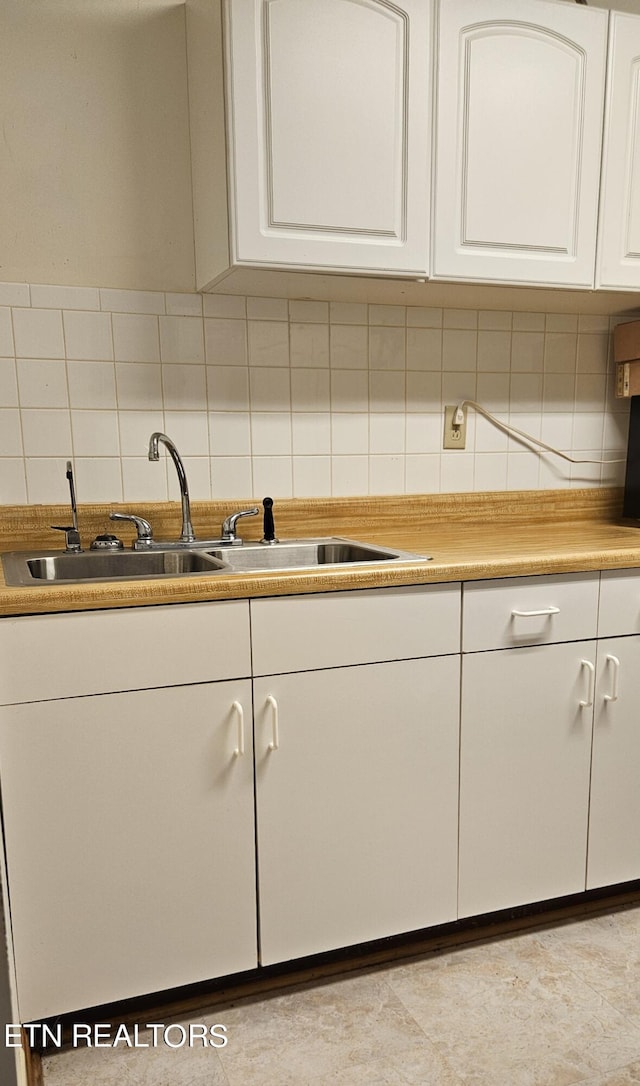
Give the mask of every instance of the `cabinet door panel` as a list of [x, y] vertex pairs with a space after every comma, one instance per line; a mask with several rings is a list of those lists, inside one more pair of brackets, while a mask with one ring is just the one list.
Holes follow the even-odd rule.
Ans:
[[430, 15], [424, 0], [405, 0], [401, 3], [373, 0], [233, 0], [229, 3], [231, 96], [234, 158], [235, 242], [237, 261], [427, 272], [429, 179]]
[[255, 967], [256, 943], [252, 755], [250, 725], [245, 726], [245, 755], [235, 756], [239, 726], [232, 705], [237, 699], [251, 716], [251, 684], [247, 681], [117, 694], [0, 708], [0, 762], [12, 924], [21, 1021], [29, 1021]]
[[599, 233], [598, 286], [613, 288], [640, 288], [640, 17], [611, 12], [607, 100]]
[[[254, 681], [256, 752], [261, 962], [269, 964], [451, 920], [456, 913], [459, 656], [278, 676]], [[279, 713], [279, 746], [272, 751], [273, 706], [266, 702], [269, 695], [276, 699]]]
[[480, 653], [463, 656], [460, 805], [460, 916], [474, 915], [584, 890], [586, 857], [592, 706], [580, 707], [580, 701], [589, 701], [591, 671], [581, 665], [583, 659], [594, 665], [595, 652], [593, 641]]
[[589, 286], [593, 285], [606, 43], [606, 14], [537, 0], [463, 0], [455, 4], [441, 4], [434, 235], [435, 246], [434, 273], [442, 276], [528, 282], [553, 282]]
[[587, 889], [640, 878], [640, 730], [638, 708], [640, 692], [640, 637], [634, 636], [601, 641], [598, 645], [598, 666], [599, 672], [594, 723], [587, 879]]

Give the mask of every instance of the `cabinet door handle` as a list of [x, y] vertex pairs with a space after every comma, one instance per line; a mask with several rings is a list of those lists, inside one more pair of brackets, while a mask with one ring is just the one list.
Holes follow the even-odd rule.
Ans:
[[614, 702], [618, 700], [618, 682], [620, 666], [620, 661], [616, 656], [607, 654], [606, 658], [607, 664], [612, 665], [612, 681], [611, 694], [604, 694], [604, 701], [610, 702]]
[[273, 751], [277, 750], [279, 747], [279, 730], [278, 707], [277, 701], [272, 695], [268, 695], [266, 699], [267, 703], [271, 708], [272, 739], [268, 746], [268, 750]]
[[234, 756], [238, 757], [245, 754], [244, 719], [244, 711], [240, 702], [236, 700], [232, 704], [232, 709], [235, 711], [237, 724], [237, 745], [234, 751]]
[[512, 617], [532, 617], [551, 616], [560, 612], [560, 608], [553, 606], [549, 606], [549, 607], [541, 609], [527, 611], [514, 609], [511, 612]]
[[586, 700], [580, 700], [579, 704], [581, 708], [589, 707], [593, 705], [594, 695], [595, 671], [594, 664], [590, 661], [582, 659], [581, 664], [582, 668], [586, 668], [588, 671], [588, 683], [587, 696]]

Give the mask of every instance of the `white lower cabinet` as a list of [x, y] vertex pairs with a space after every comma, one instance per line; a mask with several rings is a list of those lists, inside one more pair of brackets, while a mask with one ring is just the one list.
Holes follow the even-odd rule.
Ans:
[[638, 778], [640, 763], [640, 732], [638, 710], [640, 699], [640, 636], [628, 636], [600, 640], [598, 644], [598, 679], [595, 708], [587, 876], [587, 890], [640, 878], [640, 789]]
[[254, 680], [261, 963], [267, 964], [324, 951], [452, 920], [456, 918], [459, 655], [272, 676]]
[[4, 839], [0, 862], [7, 900], [19, 1020], [32, 1021], [486, 913], [640, 878], [640, 729], [636, 726], [640, 689], [640, 575], [629, 571], [504, 579], [465, 584], [462, 632], [460, 584], [442, 584], [240, 601], [8, 619], [0, 621], [0, 762]]
[[[0, 754], [5, 841], [20, 1021], [28, 1021], [252, 968], [257, 964], [250, 679], [7, 706], [0, 709]], [[241, 739], [242, 708], [246, 718]]]
[[460, 800], [460, 860], [459, 915], [465, 917], [584, 890], [587, 840], [595, 642], [588, 641], [474, 653], [463, 656]]

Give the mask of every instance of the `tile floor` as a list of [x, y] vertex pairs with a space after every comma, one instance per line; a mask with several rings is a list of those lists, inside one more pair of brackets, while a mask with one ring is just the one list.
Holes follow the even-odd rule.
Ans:
[[221, 1006], [192, 1021], [225, 1024], [229, 1041], [225, 1048], [77, 1049], [49, 1056], [43, 1061], [44, 1086], [573, 1086], [638, 1086], [640, 1082], [640, 907], [633, 908], [385, 965]]

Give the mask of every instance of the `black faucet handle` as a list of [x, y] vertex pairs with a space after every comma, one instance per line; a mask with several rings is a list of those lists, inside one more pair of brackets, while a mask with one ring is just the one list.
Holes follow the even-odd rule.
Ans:
[[270, 544], [279, 542], [275, 535], [275, 530], [273, 514], [273, 499], [270, 497], [265, 497], [262, 503], [264, 511], [263, 526], [263, 537], [261, 542], [265, 544]]

